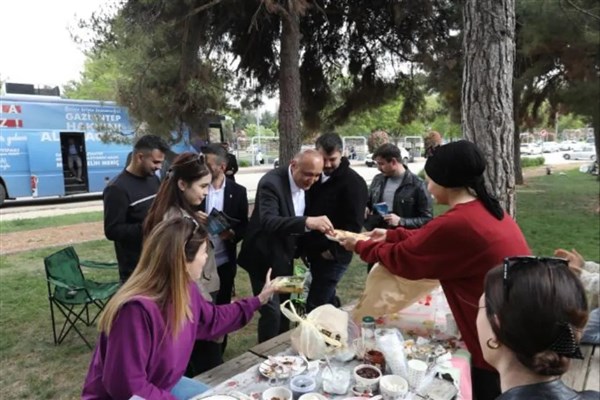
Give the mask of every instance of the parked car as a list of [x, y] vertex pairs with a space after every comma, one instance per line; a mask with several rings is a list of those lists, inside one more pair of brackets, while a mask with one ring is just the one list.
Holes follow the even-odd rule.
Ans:
[[568, 151], [563, 155], [564, 159], [569, 160], [589, 160], [594, 161], [596, 158], [595, 146], [585, 146], [577, 150]]
[[541, 154], [542, 152], [542, 147], [536, 144], [532, 143], [525, 143], [520, 145], [520, 154], [523, 155], [530, 155]]
[[560, 151], [560, 146], [557, 142], [551, 141], [547, 141], [549, 142], [542, 142], [542, 146], [541, 144], [543, 154], [544, 153], [551, 153]]
[[559, 145], [561, 151], [566, 151], [571, 150], [573, 146], [576, 142], [572, 140], [564, 140], [566, 141], [562, 141]]
[[[407, 164], [410, 162], [414, 161], [414, 160], [410, 153], [403, 147], [399, 147], [402, 159], [403, 164]], [[374, 160], [373, 159], [373, 153], [369, 153], [365, 158], [365, 165], [368, 167], [372, 167], [376, 164]]]

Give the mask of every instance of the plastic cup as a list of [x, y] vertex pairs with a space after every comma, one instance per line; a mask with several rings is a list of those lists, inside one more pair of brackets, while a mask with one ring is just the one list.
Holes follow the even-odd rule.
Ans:
[[411, 388], [416, 389], [418, 388], [426, 374], [428, 366], [426, 362], [416, 359], [408, 361], [408, 375], [407, 379], [409, 384]]

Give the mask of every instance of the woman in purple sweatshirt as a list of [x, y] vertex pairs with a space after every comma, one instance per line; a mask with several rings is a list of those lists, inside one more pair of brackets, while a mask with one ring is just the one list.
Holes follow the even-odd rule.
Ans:
[[99, 320], [100, 336], [89, 367], [82, 394], [82, 399], [128, 399], [135, 395], [147, 400], [156, 399], [185, 399], [202, 392], [208, 388], [197, 381], [183, 377], [194, 343], [198, 339], [209, 340], [237, 330], [248, 323], [257, 309], [274, 293], [269, 271], [263, 291], [256, 297], [241, 300], [230, 304], [217, 306], [203, 299], [195, 282], [201, 276], [206, 257], [207, 232], [190, 218], [175, 218], [159, 223], [146, 240], [139, 263], [132, 275], [108, 303]]

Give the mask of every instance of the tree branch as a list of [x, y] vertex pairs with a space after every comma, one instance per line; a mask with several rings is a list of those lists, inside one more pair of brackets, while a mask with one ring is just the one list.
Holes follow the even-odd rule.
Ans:
[[600, 16], [594, 14], [590, 12], [579, 7], [570, 0], [565, 0], [569, 5], [579, 12], [580, 12], [595, 19], [600, 21]]

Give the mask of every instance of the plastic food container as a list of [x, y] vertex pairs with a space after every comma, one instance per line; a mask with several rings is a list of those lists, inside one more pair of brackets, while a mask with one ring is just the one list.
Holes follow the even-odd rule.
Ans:
[[290, 382], [290, 388], [292, 391], [294, 399], [297, 399], [304, 394], [314, 392], [316, 388], [316, 381], [313, 377], [306, 375], [299, 375], [292, 378]]

